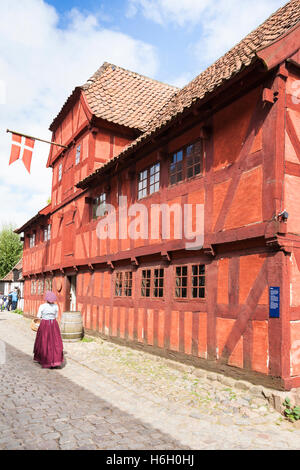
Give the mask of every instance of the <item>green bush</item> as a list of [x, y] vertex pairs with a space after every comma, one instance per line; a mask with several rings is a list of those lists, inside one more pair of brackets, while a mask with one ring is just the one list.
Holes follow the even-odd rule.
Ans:
[[291, 404], [290, 399], [287, 398], [282, 405], [285, 406], [284, 414], [289, 421], [294, 422], [299, 420], [300, 418], [300, 407], [298, 406], [292, 407]]
[[12, 312], [20, 315], [23, 315], [24, 312], [20, 309], [17, 309]]

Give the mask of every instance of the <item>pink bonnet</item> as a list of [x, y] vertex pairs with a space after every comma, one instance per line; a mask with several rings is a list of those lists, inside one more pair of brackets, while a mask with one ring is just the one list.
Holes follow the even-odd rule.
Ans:
[[55, 294], [51, 291], [47, 291], [45, 295], [45, 300], [48, 302], [52, 303], [56, 302], [57, 299]]

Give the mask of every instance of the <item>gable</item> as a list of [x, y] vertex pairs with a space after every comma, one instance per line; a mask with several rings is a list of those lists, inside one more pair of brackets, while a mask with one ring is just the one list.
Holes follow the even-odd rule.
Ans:
[[[60, 119], [57, 121], [56, 126], [53, 130], [52, 141], [66, 146], [91, 122], [92, 114], [82, 92], [78, 93], [74, 92], [66, 108], [63, 113], [60, 113]], [[50, 149], [47, 165], [47, 167], [51, 166], [62, 152], [62, 148], [53, 145]]]

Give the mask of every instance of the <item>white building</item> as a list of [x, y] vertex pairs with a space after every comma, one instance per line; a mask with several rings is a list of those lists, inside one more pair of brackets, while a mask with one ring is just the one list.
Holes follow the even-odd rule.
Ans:
[[24, 282], [22, 274], [22, 258], [4, 278], [0, 280], [0, 294], [8, 295], [12, 291], [17, 287], [19, 290], [20, 295], [19, 298], [17, 308], [23, 310], [24, 304]]

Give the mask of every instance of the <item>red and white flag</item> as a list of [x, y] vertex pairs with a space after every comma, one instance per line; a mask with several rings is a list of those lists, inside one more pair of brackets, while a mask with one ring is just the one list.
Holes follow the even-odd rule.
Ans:
[[30, 174], [31, 163], [35, 140], [30, 138], [15, 134], [12, 134], [12, 146], [10, 158], [9, 165], [21, 158], [26, 169]]

